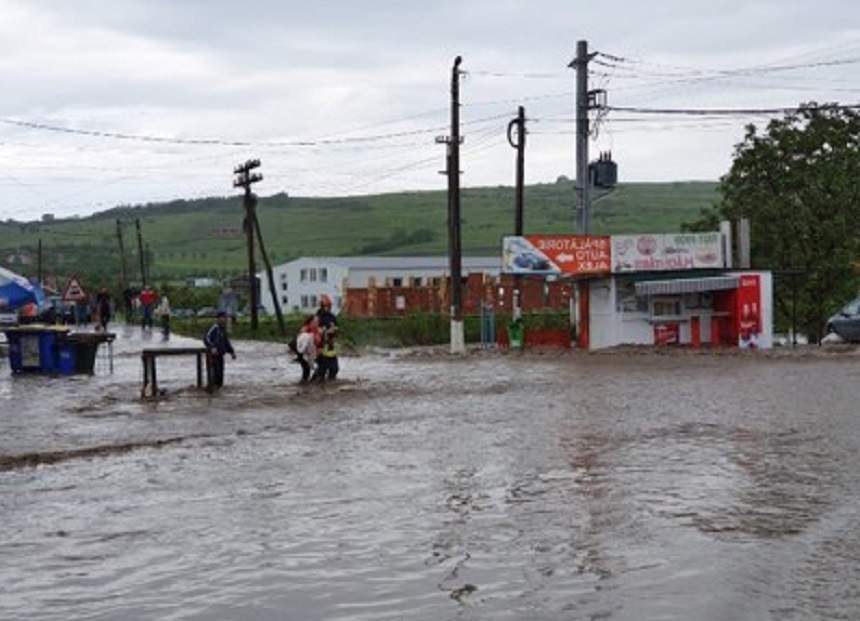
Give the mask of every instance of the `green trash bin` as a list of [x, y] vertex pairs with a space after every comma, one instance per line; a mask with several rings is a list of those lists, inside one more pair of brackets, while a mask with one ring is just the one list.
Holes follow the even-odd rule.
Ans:
[[508, 328], [509, 345], [511, 349], [523, 349], [524, 331], [524, 327], [521, 319], [517, 319], [509, 323]]

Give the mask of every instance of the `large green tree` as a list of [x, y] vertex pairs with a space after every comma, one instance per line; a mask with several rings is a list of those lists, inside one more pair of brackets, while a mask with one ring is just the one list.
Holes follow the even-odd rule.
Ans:
[[721, 179], [722, 201], [691, 226], [713, 228], [720, 219], [736, 220], [743, 217], [750, 219], [753, 267], [777, 271], [775, 299], [777, 325], [784, 328], [790, 325], [792, 302], [791, 278], [779, 275], [780, 271], [800, 270], [797, 311], [799, 328], [814, 338], [822, 336], [829, 315], [858, 293], [857, 263], [860, 258], [860, 113], [846, 107], [809, 103], [779, 119], [771, 120], [764, 129], [749, 124], [743, 141], [736, 146], [731, 170]]

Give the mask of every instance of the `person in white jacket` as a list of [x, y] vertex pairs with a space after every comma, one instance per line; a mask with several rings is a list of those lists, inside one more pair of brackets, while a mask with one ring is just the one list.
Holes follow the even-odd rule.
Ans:
[[312, 369], [317, 356], [317, 351], [316, 342], [319, 329], [319, 323], [317, 315], [309, 315], [305, 319], [302, 327], [297, 337], [296, 342], [297, 360], [300, 364], [302, 368], [302, 376], [301, 383], [306, 383], [309, 381]]
[[163, 333], [165, 339], [169, 338], [171, 310], [169, 300], [167, 295], [163, 295], [160, 300], [159, 304], [154, 313], [159, 317]]

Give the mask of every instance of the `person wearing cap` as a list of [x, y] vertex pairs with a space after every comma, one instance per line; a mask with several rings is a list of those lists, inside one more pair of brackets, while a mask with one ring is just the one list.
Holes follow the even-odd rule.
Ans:
[[236, 356], [227, 332], [227, 313], [223, 311], [218, 311], [216, 321], [207, 331], [204, 338], [204, 343], [211, 362], [211, 369], [210, 386], [218, 388], [223, 387], [224, 375], [224, 356], [229, 353], [234, 361]]
[[335, 380], [340, 369], [335, 345], [335, 338], [337, 334], [337, 325], [336, 316], [331, 312], [332, 302], [328, 295], [323, 294], [320, 299], [320, 307], [316, 314], [319, 323], [317, 368], [313, 379], [320, 381]]

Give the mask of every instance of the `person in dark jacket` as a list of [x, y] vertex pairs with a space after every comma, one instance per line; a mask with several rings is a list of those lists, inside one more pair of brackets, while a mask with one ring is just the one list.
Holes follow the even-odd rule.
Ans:
[[226, 312], [218, 311], [216, 322], [211, 326], [204, 337], [204, 344], [207, 349], [211, 366], [211, 371], [210, 386], [218, 388], [223, 387], [224, 373], [224, 356], [229, 353], [234, 361], [236, 356], [227, 332], [227, 316]]
[[106, 288], [102, 288], [96, 296], [95, 305], [95, 312], [98, 318], [98, 322], [102, 332], [107, 330], [108, 323], [111, 319], [112, 304], [111, 303], [111, 296]]

